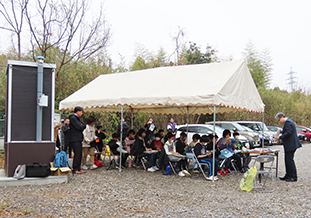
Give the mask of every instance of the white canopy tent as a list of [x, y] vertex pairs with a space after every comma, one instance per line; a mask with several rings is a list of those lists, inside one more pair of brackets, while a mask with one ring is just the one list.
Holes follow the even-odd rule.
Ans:
[[264, 113], [264, 105], [247, 66], [246, 61], [241, 60], [237, 61], [206, 64], [175, 66], [156, 68], [130, 72], [100, 75], [92, 81], [77, 91], [60, 102], [59, 107], [60, 110], [73, 110], [75, 106], [79, 106], [83, 107], [85, 111], [100, 112], [119, 112], [121, 109], [121, 116], [123, 116], [123, 107], [127, 107], [132, 113], [167, 114], [210, 114], [214, 113], [214, 121], [216, 112], [221, 113], [247, 111], [260, 113]]
[[84, 108], [85, 111], [104, 112], [116, 112], [120, 110], [120, 106], [129, 106], [132, 112], [167, 114], [186, 114], [185, 108], [189, 108], [189, 113], [204, 114], [211, 113], [206, 106], [220, 106], [218, 113], [243, 111], [264, 112], [264, 105], [258, 92], [245, 61], [231, 61], [231, 62], [165, 67], [142, 70], [123, 73], [107, 74], [101, 75], [77, 91], [60, 102], [59, 107], [60, 110], [71, 110], [78, 105]]

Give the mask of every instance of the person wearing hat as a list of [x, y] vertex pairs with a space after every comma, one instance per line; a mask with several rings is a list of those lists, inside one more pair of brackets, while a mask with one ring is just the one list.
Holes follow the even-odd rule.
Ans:
[[145, 127], [147, 132], [149, 129], [150, 135], [151, 142], [152, 140], [153, 142], [155, 138], [154, 134], [155, 135], [154, 131], [156, 130], [156, 124], [153, 123], [153, 118], [151, 117], [150, 116], [147, 122], [144, 127], [144, 129]]
[[295, 124], [290, 118], [286, 117], [284, 113], [280, 112], [275, 117], [280, 124], [283, 124], [283, 129], [282, 134], [281, 136], [277, 136], [273, 139], [277, 140], [282, 139], [283, 143], [285, 157], [284, 158], [285, 160], [285, 164], [286, 174], [284, 177], [280, 177], [281, 180], [284, 180], [288, 182], [296, 182], [297, 180], [297, 172], [294, 160], [294, 154], [296, 150], [297, 149], [301, 147], [301, 145], [298, 139], [297, 135], [296, 126]]
[[70, 118], [70, 125], [69, 123], [70, 129], [70, 139], [69, 144], [70, 142], [70, 147], [72, 147], [74, 151], [73, 166], [73, 173], [76, 174], [81, 174], [87, 172], [81, 170], [82, 150], [82, 142], [84, 138], [83, 133], [83, 132], [86, 127], [86, 126], [80, 119], [83, 113], [83, 108], [78, 106], [74, 108], [74, 114], [70, 115], [69, 120]]

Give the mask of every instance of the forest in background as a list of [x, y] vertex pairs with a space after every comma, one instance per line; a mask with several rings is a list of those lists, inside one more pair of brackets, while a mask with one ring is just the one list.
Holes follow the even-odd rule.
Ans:
[[[210, 45], [203, 47], [193, 42], [183, 42], [184, 30], [180, 28], [176, 35], [171, 37], [175, 48], [174, 52], [168, 52], [163, 48], [159, 48], [157, 52], [151, 52], [142, 45], [138, 44], [133, 57], [133, 62], [126, 64], [122, 56], [117, 60], [113, 60], [108, 56], [106, 49], [112, 39], [111, 31], [100, 9], [97, 17], [90, 21], [86, 18], [90, 12], [86, 0], [65, 2], [59, 1], [53, 1], [53, 6], [47, 1], [39, 1], [20, 0], [16, 1], [4, 1], [0, 3], [0, 10], [1, 14], [0, 29], [11, 32], [12, 44], [8, 46], [8, 50], [0, 50], [0, 114], [5, 114], [6, 70], [7, 60], [36, 61], [35, 57], [41, 55], [46, 58], [45, 63], [56, 63], [55, 90], [55, 112], [63, 113], [63, 117], [68, 116], [68, 112], [61, 112], [57, 110], [59, 102], [88, 83], [101, 74], [118, 73], [158, 67], [219, 62], [233, 60], [234, 57], [224, 59], [218, 56], [217, 49]], [[265, 106], [264, 120], [267, 125], [279, 125], [274, 118], [276, 113], [282, 111], [299, 125], [311, 126], [310, 118], [311, 97], [309, 92], [303, 88], [290, 92], [276, 88], [270, 89], [269, 85], [273, 64], [268, 50], [259, 50], [249, 41], [242, 52]], [[134, 129], [140, 129], [151, 115], [159, 128], [165, 129], [170, 117], [174, 117], [177, 124], [186, 124], [186, 115], [155, 115], [134, 113]], [[111, 114], [89, 113], [84, 114], [84, 118], [91, 114], [97, 118], [97, 125], [102, 124], [110, 136], [115, 131], [120, 118], [120, 114]], [[263, 114], [243, 112], [241, 113], [217, 114], [216, 120], [263, 120]], [[199, 114], [189, 116], [190, 123], [204, 123], [212, 120], [212, 116], [207, 114]], [[130, 125], [131, 121], [131, 114], [125, 112], [125, 122]], [[29, 49], [22, 51], [22, 44], [30, 44]], [[38, 14], [33, 14], [29, 7], [35, 7]], [[136, 81], [129, 81], [130, 86]], [[23, 37], [22, 30], [27, 33]], [[7, 9], [12, 7], [14, 10]]]

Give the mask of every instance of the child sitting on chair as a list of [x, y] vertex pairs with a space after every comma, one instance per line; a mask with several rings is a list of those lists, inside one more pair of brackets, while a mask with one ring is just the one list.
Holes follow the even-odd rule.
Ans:
[[[205, 163], [209, 163], [210, 167], [209, 166], [209, 171], [210, 171], [207, 179], [212, 181], [213, 177], [212, 179], [213, 165], [214, 167], [213, 162], [212, 152], [207, 150], [207, 147], [206, 147], [209, 141], [209, 140], [208, 136], [204, 135], [200, 138], [200, 142], [197, 143], [194, 148], [194, 152], [199, 162]], [[218, 160], [219, 159], [215, 158], [215, 168], [214, 175], [214, 180], [217, 180], [217, 172], [221, 171], [218, 168]]]
[[234, 152], [236, 144], [236, 140], [235, 139], [231, 140], [230, 138], [231, 134], [230, 130], [226, 129], [223, 132], [223, 137], [218, 141], [217, 145], [220, 150], [226, 149], [232, 153], [232, 155], [229, 159], [228, 157], [225, 164], [225, 171], [226, 175], [229, 175], [228, 170], [230, 165], [231, 159], [234, 159], [236, 161], [237, 165], [238, 168], [241, 173], [245, 173], [245, 171], [242, 167], [241, 161], [241, 157]]
[[186, 169], [186, 159], [181, 157], [178, 157], [178, 155], [181, 155], [177, 152], [176, 151], [176, 146], [174, 140], [175, 137], [172, 132], [169, 132], [167, 135], [167, 140], [164, 146], [165, 152], [167, 155], [170, 161], [175, 162], [177, 162], [177, 166], [179, 170], [179, 176], [190, 176], [190, 174]]
[[[242, 158], [243, 162], [243, 166], [242, 166], [245, 171], [247, 171], [249, 167], [248, 166], [251, 160], [250, 154], [243, 153], [239, 152], [235, 153], [240, 156]], [[238, 138], [239, 137], [239, 133], [238, 132], [234, 132], [233, 135], [234, 139], [235, 137], [236, 143], [236, 147], [235, 145], [236, 150], [242, 150], [243, 147], [248, 149], [249, 148], [249, 144], [248, 146], [244, 144], [243, 146], [242, 144]]]

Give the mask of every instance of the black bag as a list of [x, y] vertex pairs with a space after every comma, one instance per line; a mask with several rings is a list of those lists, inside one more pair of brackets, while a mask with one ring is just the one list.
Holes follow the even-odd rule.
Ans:
[[113, 158], [110, 163], [110, 166], [106, 169], [109, 170], [116, 169], [116, 167], [117, 165], [115, 160]]
[[27, 164], [26, 169], [26, 177], [46, 177], [50, 175], [50, 167], [46, 164], [35, 163], [31, 164]]

